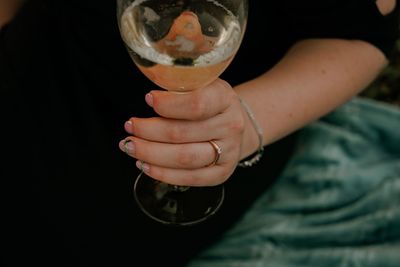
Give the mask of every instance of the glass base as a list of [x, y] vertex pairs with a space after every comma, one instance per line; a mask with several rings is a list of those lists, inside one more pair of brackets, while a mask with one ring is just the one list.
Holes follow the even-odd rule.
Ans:
[[196, 187], [178, 186], [162, 183], [154, 179], [147, 176], [142, 172], [138, 177], [134, 185], [134, 195], [137, 202], [143, 212], [153, 219], [164, 224], [177, 225], [192, 225], [204, 221], [216, 212], [220, 208], [224, 198], [224, 186], [222, 185], [207, 187]]

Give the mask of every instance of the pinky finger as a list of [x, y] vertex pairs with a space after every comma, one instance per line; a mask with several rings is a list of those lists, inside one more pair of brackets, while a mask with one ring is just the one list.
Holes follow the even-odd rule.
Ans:
[[217, 165], [196, 169], [195, 170], [177, 169], [166, 168], [142, 162], [143, 161], [137, 161], [136, 166], [146, 174], [152, 178], [164, 183], [175, 185], [188, 186], [215, 186], [221, 184], [227, 180], [233, 172], [234, 168], [230, 168], [224, 165]]

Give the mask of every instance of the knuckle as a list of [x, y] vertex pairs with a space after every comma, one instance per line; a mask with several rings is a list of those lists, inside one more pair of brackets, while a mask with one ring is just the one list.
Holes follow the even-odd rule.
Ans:
[[185, 135], [185, 131], [181, 127], [175, 126], [170, 126], [166, 128], [166, 136], [168, 140], [169, 141], [175, 143], [181, 142], [183, 139]]
[[195, 120], [203, 119], [206, 116], [207, 112], [207, 102], [205, 99], [205, 97], [200, 94], [196, 94], [196, 97], [195, 97], [191, 100], [190, 105], [191, 117]]
[[236, 117], [238, 118], [234, 120], [230, 123], [229, 128], [231, 132], [236, 133], [242, 133], [244, 130], [244, 119], [240, 117]]
[[192, 152], [182, 149], [178, 151], [178, 152], [176, 155], [177, 158], [176, 159], [177, 164], [181, 167], [188, 167], [194, 164], [192, 163], [195, 162], [199, 160], [199, 157], [197, 153]]
[[223, 89], [228, 91], [232, 91], [232, 88], [230, 84], [226, 81], [222, 79], [218, 79], [218, 83], [222, 88]]
[[223, 101], [222, 103], [227, 107], [228, 107], [234, 103], [237, 102], [239, 102], [239, 98], [237, 94], [227, 82], [223, 80], [221, 80], [219, 84], [221, 89], [220, 94], [222, 96], [221, 99]]
[[227, 127], [229, 133], [232, 134], [241, 134], [244, 132], [245, 128], [245, 120], [241, 113], [240, 114], [236, 116], [232, 116], [232, 120], [231, 120], [228, 122], [226, 127]]

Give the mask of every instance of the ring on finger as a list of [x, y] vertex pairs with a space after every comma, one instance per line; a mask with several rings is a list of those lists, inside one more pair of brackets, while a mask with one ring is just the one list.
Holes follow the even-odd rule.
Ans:
[[219, 160], [222, 153], [222, 149], [215, 141], [211, 140], [209, 141], [208, 141], [211, 145], [213, 148], [215, 152], [215, 157], [212, 163], [208, 165], [208, 167], [216, 165]]

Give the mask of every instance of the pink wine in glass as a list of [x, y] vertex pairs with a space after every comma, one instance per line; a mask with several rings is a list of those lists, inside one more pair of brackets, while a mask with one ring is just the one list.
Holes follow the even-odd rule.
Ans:
[[212, 82], [227, 68], [234, 56], [242, 37], [241, 27], [238, 19], [227, 9], [215, 1], [208, 1], [209, 5], [215, 6], [215, 18], [211, 13], [197, 14], [193, 11], [186, 10], [174, 19], [168, 31], [164, 36], [156, 36], [160, 39], [153, 38], [150, 30], [146, 30], [145, 24], [137, 23], [138, 20], [145, 20], [148, 25], [154, 25], [162, 18], [149, 7], [140, 6], [144, 1], [136, 1], [123, 12], [120, 24], [123, 39], [133, 60], [141, 71], [153, 82], [166, 90], [183, 91], [198, 89]]
[[[218, 78], [231, 62], [239, 47], [243, 37], [247, 20], [248, 0], [117, 0], [117, 10], [118, 22], [122, 38], [132, 59], [136, 65], [145, 76], [163, 89], [180, 92], [195, 90], [204, 87]], [[191, 187], [165, 184], [150, 178], [142, 172], [135, 181], [134, 190], [135, 199], [144, 213], [158, 222], [175, 225], [191, 225], [205, 220], [215, 213], [221, 206], [225, 193], [223, 185], [204, 187]]]

